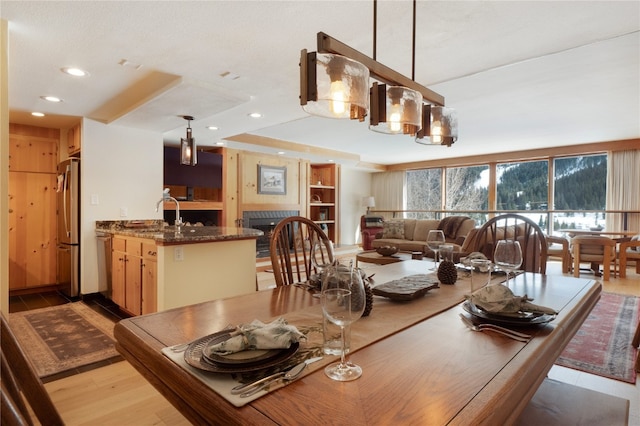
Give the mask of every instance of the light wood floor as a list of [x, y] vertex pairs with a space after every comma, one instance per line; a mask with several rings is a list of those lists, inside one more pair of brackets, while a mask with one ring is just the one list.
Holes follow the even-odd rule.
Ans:
[[[189, 424], [156, 390], [125, 361], [48, 383], [45, 385], [67, 425], [184, 425]], [[554, 366], [548, 376], [560, 381], [621, 397], [631, 400], [629, 425], [640, 426], [640, 384], [632, 385], [560, 367]], [[608, 282], [603, 282], [604, 291], [629, 295], [640, 296], [640, 276], [636, 275], [634, 267], [627, 269], [627, 279], [613, 278]], [[272, 274], [259, 266], [258, 279], [260, 290], [274, 286]], [[547, 274], [561, 274], [560, 263], [550, 262]], [[338, 256], [347, 258], [354, 254], [357, 250], [342, 250]], [[583, 277], [593, 277], [586, 272]]]

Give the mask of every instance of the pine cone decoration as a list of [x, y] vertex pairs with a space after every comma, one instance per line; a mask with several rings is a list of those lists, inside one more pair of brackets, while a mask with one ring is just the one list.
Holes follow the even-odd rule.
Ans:
[[437, 275], [438, 280], [443, 284], [454, 284], [457, 280], [457, 270], [455, 264], [450, 261], [446, 260], [441, 262], [438, 268]]
[[369, 315], [373, 307], [373, 294], [372, 289], [368, 282], [364, 284], [366, 296], [366, 302], [365, 309], [362, 315], [363, 317]]

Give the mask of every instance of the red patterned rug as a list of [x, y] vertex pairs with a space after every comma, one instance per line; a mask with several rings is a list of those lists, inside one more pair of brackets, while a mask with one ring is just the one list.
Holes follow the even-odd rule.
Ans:
[[637, 350], [630, 345], [640, 317], [640, 298], [609, 293], [602, 293], [599, 301], [581, 327], [557, 360], [555, 364], [593, 374], [634, 384], [636, 380], [636, 373], [634, 368]]
[[120, 357], [115, 348], [115, 341], [113, 335], [114, 323], [93, 310], [81, 301], [57, 306], [10, 314], [8, 320], [21, 346], [32, 362], [39, 377], [44, 378], [58, 373], [112, 359], [116, 359]]

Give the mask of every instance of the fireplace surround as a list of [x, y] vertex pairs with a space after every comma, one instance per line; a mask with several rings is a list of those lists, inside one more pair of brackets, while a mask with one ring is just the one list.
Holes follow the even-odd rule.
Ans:
[[300, 211], [288, 210], [266, 210], [264, 211], [244, 211], [242, 217], [244, 228], [251, 228], [260, 230], [264, 232], [264, 235], [256, 239], [256, 257], [259, 258], [270, 257], [269, 245], [271, 233], [277, 224], [282, 220], [291, 216], [298, 216]]

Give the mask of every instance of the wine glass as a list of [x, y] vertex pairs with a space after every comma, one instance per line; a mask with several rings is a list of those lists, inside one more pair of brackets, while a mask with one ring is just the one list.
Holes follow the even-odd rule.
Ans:
[[521, 265], [523, 260], [521, 247], [519, 242], [514, 240], [498, 240], [494, 253], [494, 263], [502, 269], [506, 271], [506, 278], [505, 285], [509, 286], [509, 273], [518, 269]]
[[362, 367], [346, 361], [345, 338], [345, 328], [362, 316], [366, 302], [366, 295], [360, 271], [351, 263], [348, 267], [337, 263], [327, 269], [323, 283], [321, 300], [323, 312], [326, 319], [340, 327], [341, 333], [341, 361], [328, 365], [325, 369], [325, 373], [329, 378], [339, 381], [350, 381], [359, 378], [362, 373]]
[[426, 243], [429, 249], [431, 249], [434, 253], [434, 266], [431, 270], [438, 270], [439, 250], [440, 246], [445, 243], [445, 238], [444, 234], [442, 230], [431, 230], [428, 234]]
[[334, 250], [332, 241], [328, 240], [323, 240], [315, 236], [312, 242], [310, 255], [312, 264], [320, 277], [323, 273], [334, 261]]

